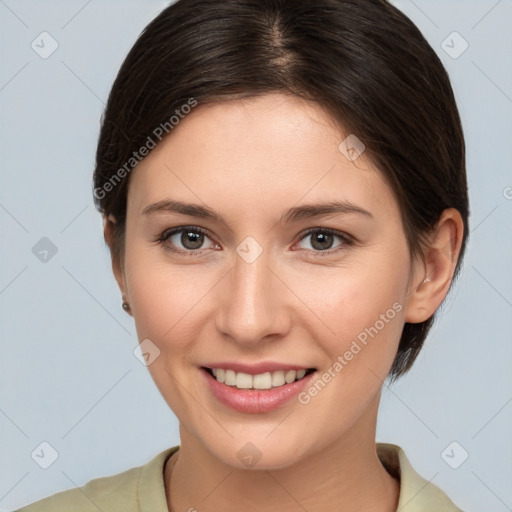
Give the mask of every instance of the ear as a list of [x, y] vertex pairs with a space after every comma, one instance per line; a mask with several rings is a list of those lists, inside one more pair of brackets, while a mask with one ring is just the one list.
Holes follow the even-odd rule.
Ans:
[[415, 261], [412, 279], [412, 288], [409, 294], [405, 314], [405, 321], [411, 323], [419, 323], [427, 320], [434, 314], [448, 293], [452, 280], [461, 249], [464, 227], [462, 217], [455, 208], [445, 210], [428, 240], [428, 245], [424, 250], [424, 257]]
[[[113, 215], [103, 216], [104, 226], [104, 238], [110, 250], [112, 270], [123, 297], [123, 301], [126, 300], [127, 292], [125, 275], [122, 263], [115, 255], [114, 246], [114, 233], [116, 221], [115, 217]], [[130, 314], [132, 312], [126, 311]]]

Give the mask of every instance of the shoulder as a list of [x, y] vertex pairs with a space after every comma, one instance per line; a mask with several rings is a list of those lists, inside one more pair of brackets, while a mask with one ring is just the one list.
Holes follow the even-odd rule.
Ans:
[[[167, 511], [163, 478], [163, 470], [165, 462], [179, 447], [174, 447], [160, 453], [144, 466], [136, 467], [115, 475], [95, 479], [90, 481], [84, 486], [61, 492], [22, 508], [15, 512], [85, 512], [133, 512], [140, 512], [140, 498], [142, 493], [154, 508], [154, 512]], [[161, 509], [162, 503], [166, 507]]]
[[425, 479], [416, 472], [409, 461], [404, 452], [400, 447], [392, 444], [377, 443], [377, 451], [379, 458], [386, 469], [389, 473], [400, 481], [400, 490], [399, 501], [397, 509], [402, 512], [430, 512], [434, 510], [437, 512], [462, 512], [440, 488]]
[[[17, 512], [58, 512], [68, 510], [76, 512], [97, 512], [98, 509], [113, 512], [122, 511], [131, 512], [138, 509], [130, 507], [131, 502], [136, 504], [136, 497], [137, 485], [142, 468], [133, 468], [119, 474], [92, 480], [82, 487], [64, 491], [22, 508]], [[118, 499], [122, 495], [122, 502]]]

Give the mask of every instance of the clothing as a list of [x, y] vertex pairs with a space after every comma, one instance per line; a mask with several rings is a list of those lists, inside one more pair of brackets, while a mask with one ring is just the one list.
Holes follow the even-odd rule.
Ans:
[[[166, 460], [180, 448], [176, 446], [160, 453], [144, 466], [133, 468], [119, 474], [92, 480], [83, 487], [62, 492], [23, 508], [16, 512], [99, 512], [168, 512], [163, 476]], [[411, 466], [402, 449], [396, 445], [377, 443], [377, 451], [379, 458], [386, 469], [391, 475], [400, 480], [400, 496], [397, 510], [401, 512], [462, 512], [440, 489], [417, 474]]]

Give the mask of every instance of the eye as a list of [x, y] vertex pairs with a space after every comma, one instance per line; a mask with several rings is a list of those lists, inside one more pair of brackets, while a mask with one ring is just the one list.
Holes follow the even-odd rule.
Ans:
[[[166, 250], [189, 256], [199, 255], [203, 250], [210, 249], [219, 249], [219, 245], [210, 238], [206, 231], [196, 226], [183, 226], [166, 230], [154, 241], [164, 246]], [[317, 253], [331, 254], [347, 248], [355, 243], [353, 239], [348, 235], [344, 233], [338, 232], [325, 228], [312, 228], [302, 235], [301, 242], [306, 241], [309, 237], [310, 243], [310, 248], [306, 247], [301, 248]], [[204, 246], [206, 241], [210, 241], [210, 245]], [[338, 245], [334, 245], [337, 238], [339, 241]]]
[[[316, 252], [328, 252], [329, 254], [346, 248], [354, 244], [354, 242], [348, 235], [325, 228], [314, 228], [309, 230], [301, 237], [301, 242], [309, 238], [311, 249], [307, 247], [305, 248]], [[331, 250], [336, 239], [342, 241], [332, 250]]]
[[[204, 249], [219, 247], [214, 243], [203, 229], [195, 226], [185, 226], [183, 227], [173, 228], [165, 231], [154, 241], [160, 243], [167, 249], [171, 251], [188, 255], [193, 255], [202, 251]], [[209, 247], [204, 247], [205, 240], [209, 240], [211, 243]]]

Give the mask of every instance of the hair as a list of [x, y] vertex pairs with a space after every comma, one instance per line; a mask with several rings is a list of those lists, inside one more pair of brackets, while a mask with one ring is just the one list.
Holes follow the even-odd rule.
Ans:
[[[431, 233], [444, 210], [453, 207], [460, 212], [464, 225], [461, 250], [455, 270], [455, 277], [459, 271], [467, 240], [469, 208], [465, 164], [465, 144], [459, 115], [448, 76], [441, 62], [419, 30], [404, 14], [384, 0], [177, 0], [158, 15], [144, 30], [124, 60], [110, 93], [102, 121], [93, 180], [95, 206], [107, 217], [114, 216], [111, 257], [122, 265], [124, 257], [124, 240], [130, 171], [140, 159], [138, 151], [163, 139], [162, 132], [173, 133], [171, 119], [181, 112], [188, 112], [183, 105], [204, 104], [277, 92], [289, 93], [316, 103], [335, 119], [344, 133], [353, 134], [366, 146], [365, 155], [381, 172], [390, 186], [399, 205], [405, 234], [411, 255], [422, 255], [426, 237]], [[407, 372], [416, 358], [434, 321], [433, 315], [423, 323], [405, 323], [390, 376], [394, 380]]]

